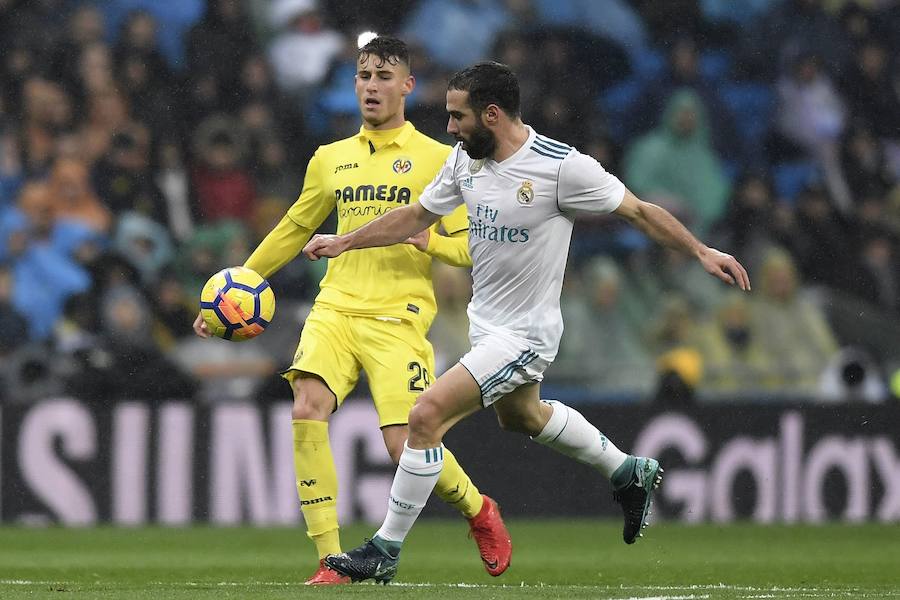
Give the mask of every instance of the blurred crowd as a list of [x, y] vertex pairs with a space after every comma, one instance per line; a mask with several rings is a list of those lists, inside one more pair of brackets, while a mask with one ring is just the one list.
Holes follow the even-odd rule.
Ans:
[[[890, 0], [297, 0], [0, 0], [0, 400], [20, 403], [64, 393], [103, 403], [127, 398], [286, 399], [290, 392], [276, 370], [289, 362], [303, 319], [317, 292], [323, 266], [297, 259], [271, 279], [279, 301], [275, 324], [255, 342], [241, 344], [199, 340], [191, 330], [202, 282], [222, 267], [240, 264], [298, 196], [307, 160], [318, 145], [355, 132], [360, 125], [353, 90], [357, 35], [365, 29], [398, 35], [411, 44], [417, 85], [406, 114], [420, 130], [446, 142], [444, 102], [448, 74], [487, 57], [510, 64], [520, 77], [525, 122], [596, 157], [642, 198], [664, 205], [712, 245], [736, 255], [750, 270], [753, 293], [738, 294], [705, 274], [695, 261], [652, 244], [613, 218], [587, 218], [577, 223], [563, 299], [566, 330], [558, 359], [547, 375], [546, 394], [571, 400], [689, 402], [797, 400], [883, 402], [900, 394], [900, 83], [900, 4]], [[467, 350], [465, 309], [471, 289], [466, 271], [437, 265], [433, 275], [441, 309], [431, 333], [441, 371]]]

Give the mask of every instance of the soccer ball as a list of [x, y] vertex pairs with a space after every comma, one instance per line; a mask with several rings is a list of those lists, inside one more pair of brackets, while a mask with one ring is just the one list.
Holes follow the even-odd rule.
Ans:
[[244, 341], [259, 335], [270, 323], [275, 311], [275, 300], [274, 293], [267, 280], [254, 271], [244, 267], [231, 267], [223, 270], [212, 276], [203, 287], [200, 300], [201, 314], [211, 333], [216, 336], [231, 341]]

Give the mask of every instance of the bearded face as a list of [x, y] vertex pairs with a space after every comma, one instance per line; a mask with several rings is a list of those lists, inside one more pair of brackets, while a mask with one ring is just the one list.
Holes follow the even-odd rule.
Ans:
[[482, 124], [481, 119], [476, 119], [473, 130], [466, 136], [461, 132], [454, 136], [458, 142], [462, 142], [462, 147], [472, 159], [483, 159], [491, 156], [494, 152], [496, 148], [496, 139], [492, 131]]

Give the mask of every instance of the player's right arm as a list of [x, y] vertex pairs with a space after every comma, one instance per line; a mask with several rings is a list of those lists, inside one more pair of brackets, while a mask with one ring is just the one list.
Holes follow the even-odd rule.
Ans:
[[316, 260], [322, 257], [335, 257], [348, 250], [380, 246], [386, 246], [402, 242], [434, 224], [444, 215], [448, 215], [464, 202], [456, 181], [456, 164], [458, 157], [459, 145], [451, 153], [434, 179], [421, 194], [417, 203], [394, 209], [361, 227], [344, 235], [315, 235], [302, 251], [309, 259]]
[[[269, 277], [298, 255], [300, 251], [335, 206], [325, 195], [317, 153], [309, 161], [301, 194], [274, 229], [267, 235], [242, 266], [252, 269], [265, 278]], [[193, 324], [193, 329], [198, 336], [208, 338], [212, 335], [199, 313]]]
[[395, 209], [351, 232], [341, 235], [315, 235], [303, 249], [303, 254], [313, 261], [323, 257], [334, 258], [346, 251], [356, 249], [387, 246], [402, 242], [436, 222], [441, 216], [426, 210], [419, 202]]
[[318, 156], [316, 153], [309, 161], [302, 191], [299, 197], [276, 226], [263, 240], [245, 262], [243, 266], [252, 269], [265, 278], [269, 277], [297, 256], [312, 235], [334, 208], [334, 203], [325, 197]]
[[305, 227], [291, 218], [290, 213], [287, 213], [276, 226], [262, 241], [242, 265], [255, 271], [266, 279], [298, 255], [302, 248], [311, 237], [316, 228]]

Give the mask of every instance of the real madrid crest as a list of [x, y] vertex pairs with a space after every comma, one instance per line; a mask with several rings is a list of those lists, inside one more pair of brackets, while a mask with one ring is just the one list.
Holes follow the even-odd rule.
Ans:
[[483, 167], [485, 163], [485, 159], [479, 159], [472, 162], [469, 168], [470, 174], [475, 174], [479, 172]]
[[525, 180], [516, 192], [516, 198], [519, 203], [525, 206], [530, 206], [534, 199], [533, 183], [529, 180]]

